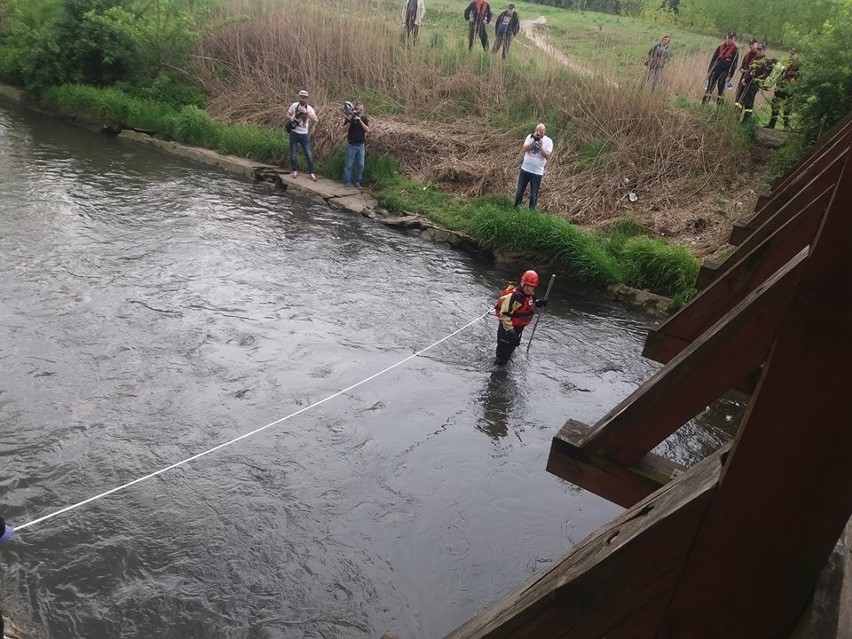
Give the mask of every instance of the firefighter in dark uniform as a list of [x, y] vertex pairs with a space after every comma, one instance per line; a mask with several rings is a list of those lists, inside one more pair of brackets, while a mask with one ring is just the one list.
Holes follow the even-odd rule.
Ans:
[[495, 364], [501, 366], [507, 363], [516, 347], [520, 345], [522, 333], [525, 327], [531, 322], [536, 308], [541, 308], [547, 305], [547, 300], [534, 298], [534, 293], [539, 280], [538, 274], [534, 271], [528, 270], [520, 277], [520, 286], [510, 285], [502, 291], [495, 307], [495, 313], [499, 321], [496, 352]]
[[757, 55], [752, 62], [744, 79], [745, 85], [742, 92], [740, 101], [736, 106], [742, 110], [742, 123], [745, 124], [750, 121], [753, 114], [755, 99], [759, 90], [764, 87], [764, 82], [769, 76], [773, 69], [774, 61], [767, 59], [765, 55], [765, 46], [759, 43], [756, 48]]
[[775, 90], [771, 105], [771, 117], [765, 128], [774, 129], [779, 115], [783, 107], [783, 126], [789, 130], [792, 111], [791, 89], [799, 70], [798, 54], [796, 50], [791, 50], [789, 60], [782, 66], [780, 77], [777, 81]]
[[717, 88], [718, 94], [716, 99], [719, 106], [723, 103], [723, 93], [726, 85], [731, 79], [737, 67], [738, 57], [738, 51], [735, 40], [735, 33], [730, 31], [724, 41], [715, 50], [708, 67], [708, 73], [705, 93], [702, 99], [702, 104], [706, 104], [711, 99], [714, 87]]
[[757, 55], [756, 48], [758, 43], [757, 39], [752, 37], [748, 42], [748, 49], [744, 55], [739, 69], [741, 73], [740, 78], [737, 84], [735, 100], [736, 103], [740, 103], [740, 99], [744, 88], [744, 81], [751, 63]]

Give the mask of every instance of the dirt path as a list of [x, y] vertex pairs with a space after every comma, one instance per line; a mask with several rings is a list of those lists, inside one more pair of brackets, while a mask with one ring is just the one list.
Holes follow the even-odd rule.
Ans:
[[[536, 46], [556, 60], [581, 75], [592, 77], [600, 74], [598, 74], [589, 68], [564, 54], [549, 43], [541, 27], [546, 24], [546, 19], [543, 15], [534, 20], [522, 20], [520, 23], [521, 32], [529, 38]], [[612, 87], [617, 88], [617, 83], [604, 76], [600, 76]]]

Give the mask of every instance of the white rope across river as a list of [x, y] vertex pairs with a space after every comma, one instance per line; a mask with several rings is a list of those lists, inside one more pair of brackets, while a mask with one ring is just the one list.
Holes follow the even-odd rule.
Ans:
[[116, 487], [23, 524], [14, 527], [16, 532], [36, 525], [60, 515], [125, 489], [217, 451], [272, 427], [348, 392], [384, 374], [418, 356], [465, 330], [493, 311], [490, 309], [463, 326], [428, 346], [384, 369], [362, 380], [283, 417], [207, 450], [155, 471]]

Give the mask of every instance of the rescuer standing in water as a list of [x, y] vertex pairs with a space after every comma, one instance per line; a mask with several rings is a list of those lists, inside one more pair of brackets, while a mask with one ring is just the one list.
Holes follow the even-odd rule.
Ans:
[[547, 299], [534, 299], [534, 293], [539, 281], [539, 276], [534, 270], [528, 270], [520, 277], [520, 287], [511, 284], [502, 290], [495, 306], [495, 313], [499, 321], [496, 352], [495, 364], [501, 366], [507, 363], [516, 347], [521, 344], [521, 336], [525, 327], [531, 322], [536, 308], [543, 308], [547, 303]]

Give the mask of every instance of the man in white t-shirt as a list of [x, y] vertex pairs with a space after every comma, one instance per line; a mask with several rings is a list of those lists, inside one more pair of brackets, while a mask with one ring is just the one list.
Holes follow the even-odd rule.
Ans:
[[545, 135], [545, 126], [542, 122], [535, 126], [534, 132], [526, 137], [522, 150], [524, 154], [523, 161], [520, 171], [514, 204], [517, 208], [522, 202], [524, 193], [528, 184], [530, 188], [529, 209], [535, 209], [537, 201], [539, 189], [546, 164], [553, 151], [553, 140]]
[[300, 144], [304, 151], [309, 175], [312, 180], [317, 180], [314, 170], [314, 162], [309, 134], [310, 125], [318, 122], [318, 118], [313, 108], [307, 102], [309, 93], [305, 90], [300, 90], [298, 96], [298, 101], [291, 104], [287, 112], [288, 122], [287, 130], [289, 137], [291, 174], [293, 178], [298, 177], [298, 167], [297, 148]]

